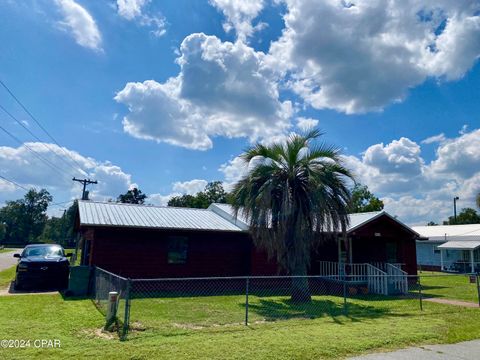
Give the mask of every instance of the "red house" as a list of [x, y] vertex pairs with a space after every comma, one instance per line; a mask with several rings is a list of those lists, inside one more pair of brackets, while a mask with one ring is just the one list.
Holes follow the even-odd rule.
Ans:
[[[82, 264], [100, 267], [117, 274], [133, 278], [198, 277], [214, 276], [279, 275], [279, 269], [275, 262], [268, 259], [265, 253], [255, 247], [249, 235], [247, 221], [240, 216], [234, 219], [232, 208], [225, 204], [213, 204], [207, 209], [197, 209], [80, 201], [77, 223], [79, 235], [79, 245], [82, 249]], [[416, 244], [417, 233], [385, 212], [351, 214], [347, 241], [333, 240], [322, 242], [312, 255], [310, 270], [311, 275], [371, 274], [373, 270], [387, 274], [416, 274]]]

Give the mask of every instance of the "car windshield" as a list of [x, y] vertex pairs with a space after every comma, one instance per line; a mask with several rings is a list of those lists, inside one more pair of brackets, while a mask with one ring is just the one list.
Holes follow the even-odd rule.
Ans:
[[52, 257], [59, 257], [63, 256], [63, 251], [61, 247], [57, 246], [43, 246], [39, 247], [36, 247], [26, 248], [23, 253], [23, 257], [35, 256]]

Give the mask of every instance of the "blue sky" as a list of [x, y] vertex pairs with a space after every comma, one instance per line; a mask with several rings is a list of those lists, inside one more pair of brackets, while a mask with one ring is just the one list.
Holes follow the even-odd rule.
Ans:
[[[178, 1], [119, 0], [115, 1], [32, 0], [0, 2], [0, 78], [65, 149], [58, 148], [1, 87], [0, 103], [43, 141], [39, 142], [0, 110], [0, 125], [27, 144], [18, 144], [5, 133], [0, 133], [0, 174], [25, 187], [45, 187], [53, 193], [55, 203], [69, 200], [80, 193], [79, 185], [71, 183], [70, 177], [85, 175], [77, 166], [101, 183], [91, 188], [95, 200], [113, 198], [135, 183], [157, 204], [164, 204], [170, 195], [198, 191], [210, 180], [224, 180], [227, 186], [243, 174], [237, 156], [254, 141], [270, 142], [302, 128], [301, 124], [315, 125], [325, 132], [325, 140], [343, 148], [346, 163], [359, 179], [385, 200], [388, 211], [413, 224], [442, 220], [451, 214], [451, 199], [458, 194], [461, 206], [473, 206], [474, 195], [480, 191], [480, 64], [480, 2], [474, 1], [443, 2], [425, 1], [421, 7], [410, 1], [393, 2], [387, 7], [382, 2], [326, 1], [319, 4], [312, 1], [238, 1], [232, 0]], [[0, 182], [0, 202], [21, 197], [23, 190], [5, 182]], [[28, 147], [57, 165], [55, 170], [38, 159]]]

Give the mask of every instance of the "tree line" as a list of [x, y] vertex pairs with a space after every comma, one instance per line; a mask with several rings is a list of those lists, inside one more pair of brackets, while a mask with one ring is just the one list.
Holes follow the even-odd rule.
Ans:
[[[0, 210], [0, 245], [22, 246], [29, 243], [56, 243], [66, 247], [74, 247], [76, 242], [75, 223], [78, 203], [75, 199], [61, 216], [47, 216], [47, 210], [53, 199], [50, 193], [45, 189], [38, 190], [32, 189], [26, 193], [22, 199], [7, 202]], [[192, 195], [188, 194], [172, 197], [168, 202], [168, 206], [177, 207], [206, 208], [212, 203], [228, 203], [233, 204], [232, 194], [225, 191], [222, 181], [214, 181], [207, 184], [204, 190]], [[376, 211], [383, 209], [383, 202], [371, 193], [366, 186], [356, 185], [352, 190], [352, 202], [350, 208], [351, 213], [359, 212]], [[133, 188], [120, 195], [113, 201], [121, 203], [144, 204], [148, 197], [141, 189]]]

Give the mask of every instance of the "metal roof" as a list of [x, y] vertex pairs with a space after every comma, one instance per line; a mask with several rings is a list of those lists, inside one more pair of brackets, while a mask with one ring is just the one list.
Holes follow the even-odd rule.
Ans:
[[428, 238], [428, 241], [437, 242], [441, 241], [442, 242], [454, 240], [457, 241], [471, 241], [473, 240], [480, 241], [480, 224], [470, 224], [468, 225], [448, 225], [426, 226], [416, 226], [412, 227], [415, 231], [419, 233], [423, 238]]
[[196, 230], [225, 231], [243, 231], [239, 227], [210, 210], [200, 209], [167, 207], [114, 203], [110, 203], [87, 201], [79, 201], [79, 217], [81, 226], [101, 226], [124, 227], [149, 228], [175, 229]]
[[[351, 232], [372, 221], [384, 215], [387, 216], [393, 220], [411, 231], [415, 233], [410, 227], [401, 222], [397, 219], [393, 217], [385, 211], [380, 211], [376, 212], [371, 212], [349, 214], [350, 222], [346, 232]], [[226, 204], [212, 203], [208, 209], [218, 214], [228, 220], [234, 222], [241, 228], [247, 230], [248, 228], [248, 221], [244, 215], [240, 211], [235, 220], [234, 215], [234, 211], [231, 205]]]
[[447, 241], [447, 242], [441, 245], [437, 246], [437, 248], [447, 249], [464, 250], [473, 250], [479, 247], [480, 247], [480, 241]]

